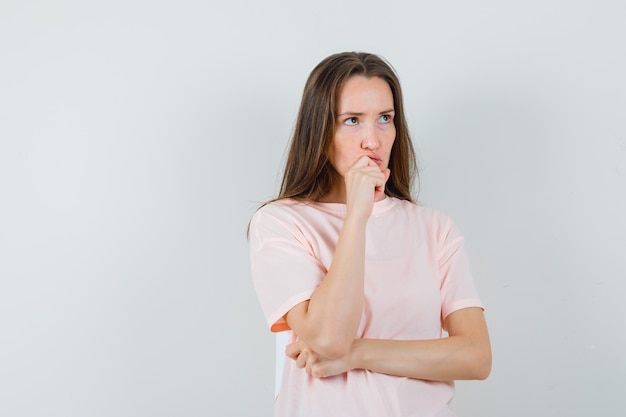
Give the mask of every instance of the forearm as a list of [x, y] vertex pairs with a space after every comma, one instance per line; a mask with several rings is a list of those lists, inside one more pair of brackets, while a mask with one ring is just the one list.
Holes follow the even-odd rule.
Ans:
[[[365, 369], [374, 372], [397, 376], [436, 381], [468, 379], [485, 379], [491, 371], [491, 351], [488, 333], [480, 309], [466, 309], [461, 313], [453, 313], [456, 317], [455, 331], [448, 338], [429, 340], [394, 340], [372, 339], [355, 339], [350, 346], [350, 351], [343, 357], [330, 359], [312, 350], [301, 341], [287, 346], [286, 355], [297, 361], [298, 367], [305, 368], [309, 374], [318, 378], [339, 374], [356, 369]], [[459, 333], [458, 324], [462, 325]]]
[[447, 338], [432, 340], [396, 340], [358, 339], [353, 342], [351, 354], [351, 362], [354, 369], [365, 369], [375, 372], [418, 379], [435, 380], [485, 379], [489, 374], [491, 366], [491, 354], [488, 342], [466, 336], [452, 336]]
[[336, 359], [345, 356], [349, 352], [359, 326], [364, 302], [365, 236], [367, 222], [372, 212], [375, 200], [384, 198], [384, 186], [390, 174], [389, 169], [382, 170], [369, 156], [361, 156], [343, 176], [345, 183], [339, 182], [334, 188], [331, 199], [338, 201], [345, 199], [346, 207], [346, 214], [337, 242], [332, 262], [326, 275], [312, 295], [310, 300], [292, 308], [286, 316], [289, 325], [311, 350], [327, 358]]
[[365, 230], [367, 219], [356, 217], [347, 217], [339, 236], [332, 263], [326, 276], [313, 294], [310, 300], [298, 308], [294, 308], [287, 316], [287, 321], [296, 332], [299, 338], [306, 342], [311, 349], [327, 357], [341, 357], [348, 352], [355, 336], [359, 325], [363, 308], [364, 290], [364, 277]]

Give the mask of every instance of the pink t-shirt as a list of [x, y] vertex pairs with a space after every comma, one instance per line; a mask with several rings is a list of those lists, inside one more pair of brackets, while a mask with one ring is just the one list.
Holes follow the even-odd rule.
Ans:
[[[366, 229], [365, 292], [364, 309], [356, 338], [419, 340], [442, 338], [442, 322], [448, 314], [466, 307], [482, 307], [471, 276], [462, 236], [447, 216], [407, 201], [387, 197], [375, 205]], [[290, 330], [283, 317], [296, 304], [309, 299], [328, 271], [345, 215], [346, 205], [333, 203], [302, 203], [286, 200], [266, 205], [255, 213], [250, 224], [250, 250], [252, 274], [257, 294], [269, 326], [274, 332]], [[276, 417], [313, 417], [454, 416], [448, 405], [454, 393], [453, 381], [436, 382], [386, 375], [364, 370], [354, 370], [341, 375], [320, 379], [312, 378], [303, 370], [296, 367], [293, 360], [286, 358], [281, 389], [275, 405]]]

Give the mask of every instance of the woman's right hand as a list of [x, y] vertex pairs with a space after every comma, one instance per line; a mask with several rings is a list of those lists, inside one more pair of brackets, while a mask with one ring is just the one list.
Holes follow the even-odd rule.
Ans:
[[296, 366], [304, 370], [310, 375], [315, 378], [321, 378], [345, 373], [353, 369], [351, 354], [349, 354], [337, 359], [327, 359], [322, 357], [313, 351], [301, 340], [286, 346], [286, 356], [296, 361]]
[[363, 156], [353, 165], [345, 175], [346, 191], [347, 217], [352, 215], [367, 219], [372, 213], [374, 201], [381, 201], [384, 197], [385, 184], [391, 174], [388, 168], [382, 169], [371, 159], [367, 156]]

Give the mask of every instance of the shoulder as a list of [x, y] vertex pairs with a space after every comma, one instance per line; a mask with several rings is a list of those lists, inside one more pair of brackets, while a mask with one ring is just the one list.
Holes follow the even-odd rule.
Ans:
[[251, 220], [251, 224], [261, 221], [266, 221], [269, 219], [287, 219], [296, 216], [306, 210], [310, 204], [307, 202], [298, 201], [291, 199], [282, 199], [267, 203], [260, 207], [253, 215]]
[[396, 199], [395, 202], [395, 208], [415, 230], [422, 232], [435, 242], [441, 242], [446, 240], [452, 236], [459, 236], [460, 234], [452, 218], [446, 213], [433, 208], [424, 206], [418, 203]]
[[430, 207], [427, 207], [417, 203], [406, 200], [402, 200], [392, 197], [397, 208], [397, 209], [406, 213], [410, 216], [417, 218], [427, 223], [434, 224], [451, 223], [452, 219], [445, 213]]
[[253, 215], [250, 221], [249, 231], [250, 237], [254, 238], [256, 236], [262, 235], [266, 236], [280, 234], [292, 234], [301, 227], [302, 224], [306, 223], [307, 213], [310, 209], [310, 203], [288, 199], [281, 199], [266, 204], [259, 208]]

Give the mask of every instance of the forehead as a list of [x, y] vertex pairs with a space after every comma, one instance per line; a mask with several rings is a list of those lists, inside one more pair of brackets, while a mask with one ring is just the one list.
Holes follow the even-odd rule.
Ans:
[[384, 107], [386, 110], [393, 109], [393, 94], [390, 87], [386, 81], [379, 77], [366, 77], [361, 75], [357, 75], [349, 78], [343, 85], [339, 91], [338, 98], [338, 109], [340, 113], [343, 111], [363, 111], [369, 108], [373, 108]]

